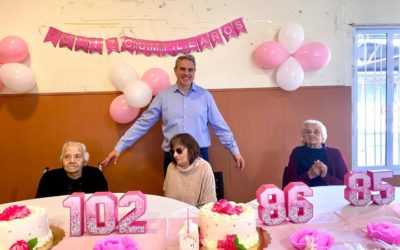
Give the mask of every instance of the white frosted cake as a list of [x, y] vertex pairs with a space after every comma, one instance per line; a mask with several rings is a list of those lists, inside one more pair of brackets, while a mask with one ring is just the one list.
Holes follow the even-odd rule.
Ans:
[[23, 241], [28, 242], [35, 239], [37, 240], [37, 245], [32, 249], [37, 250], [46, 250], [51, 248], [53, 236], [49, 227], [47, 213], [45, 209], [37, 206], [23, 206], [13, 205], [0, 212], [0, 249], [8, 249], [18, 241]]
[[212, 202], [205, 205], [200, 209], [199, 217], [200, 237], [202, 245], [206, 249], [218, 249], [218, 244], [222, 244], [234, 236], [238, 238], [240, 244], [244, 246], [247, 249], [257, 246], [259, 242], [259, 236], [256, 227], [256, 219], [254, 210], [251, 207], [241, 203], [230, 202], [226, 200], [221, 200], [216, 203]]

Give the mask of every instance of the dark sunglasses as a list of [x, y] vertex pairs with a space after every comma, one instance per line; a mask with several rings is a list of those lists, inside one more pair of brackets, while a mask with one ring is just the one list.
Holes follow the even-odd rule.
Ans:
[[173, 150], [175, 149], [171, 149], [170, 152], [171, 156], [172, 154], [173, 156], [176, 151], [178, 154], [182, 154], [184, 149], [180, 148], [176, 148], [178, 149]]

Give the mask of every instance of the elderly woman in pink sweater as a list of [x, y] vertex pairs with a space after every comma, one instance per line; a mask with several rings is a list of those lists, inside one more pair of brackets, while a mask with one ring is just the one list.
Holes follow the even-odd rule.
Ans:
[[174, 135], [170, 142], [170, 151], [172, 158], [172, 162], [169, 164], [166, 175], [163, 188], [165, 196], [171, 198], [187, 203], [194, 206], [199, 207], [209, 202], [217, 202], [215, 181], [212, 169], [209, 163], [200, 157], [200, 149], [199, 145], [191, 135], [186, 133]]

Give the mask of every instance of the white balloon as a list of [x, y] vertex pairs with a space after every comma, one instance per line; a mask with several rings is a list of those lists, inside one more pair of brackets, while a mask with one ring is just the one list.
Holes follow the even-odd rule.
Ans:
[[146, 106], [150, 103], [152, 96], [152, 89], [146, 82], [139, 80], [136, 81], [128, 84], [123, 91], [124, 93], [124, 97], [127, 103], [132, 107], [137, 108], [141, 108]]
[[287, 49], [289, 53], [294, 53], [301, 45], [304, 40], [304, 31], [301, 25], [297, 23], [289, 23], [280, 28], [278, 36], [278, 41]]
[[10, 89], [16, 92], [25, 93], [23, 92], [28, 92], [34, 88], [36, 84], [35, 77], [32, 69], [23, 64], [19, 63], [9, 63], [3, 64], [0, 68], [0, 78], [5, 86]]
[[129, 65], [125, 63], [120, 63], [122, 64], [115, 65], [111, 70], [110, 74], [111, 80], [113, 84], [117, 90], [123, 91], [126, 86], [130, 83], [132, 83], [139, 79], [137, 72]]
[[283, 89], [287, 91], [291, 91], [295, 90], [300, 87], [301, 83], [303, 82], [304, 76], [304, 72], [301, 66], [297, 61], [297, 60], [292, 57], [289, 57], [284, 63], [280, 65], [277, 71], [277, 82], [279, 86]]

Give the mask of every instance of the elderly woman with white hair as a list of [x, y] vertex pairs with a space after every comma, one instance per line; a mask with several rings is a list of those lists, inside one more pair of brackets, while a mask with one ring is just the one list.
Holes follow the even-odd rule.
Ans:
[[303, 145], [294, 148], [290, 156], [289, 162], [284, 174], [283, 185], [284, 186], [291, 182], [299, 181], [303, 182], [309, 186], [340, 185], [344, 185], [344, 176], [348, 171], [347, 165], [340, 151], [335, 148], [324, 146], [327, 138], [327, 132], [326, 128], [322, 122], [315, 120], [306, 120], [302, 125], [301, 131], [302, 135], [302, 141]]
[[102, 172], [98, 168], [87, 166], [89, 159], [89, 154], [84, 143], [70, 141], [65, 143], [64, 144], [61, 153], [60, 159], [62, 167], [45, 172], [40, 181], [35, 198], [63, 195], [70, 194], [74, 192], [78, 192], [93, 193], [99, 191], [108, 191], [108, 184]]

